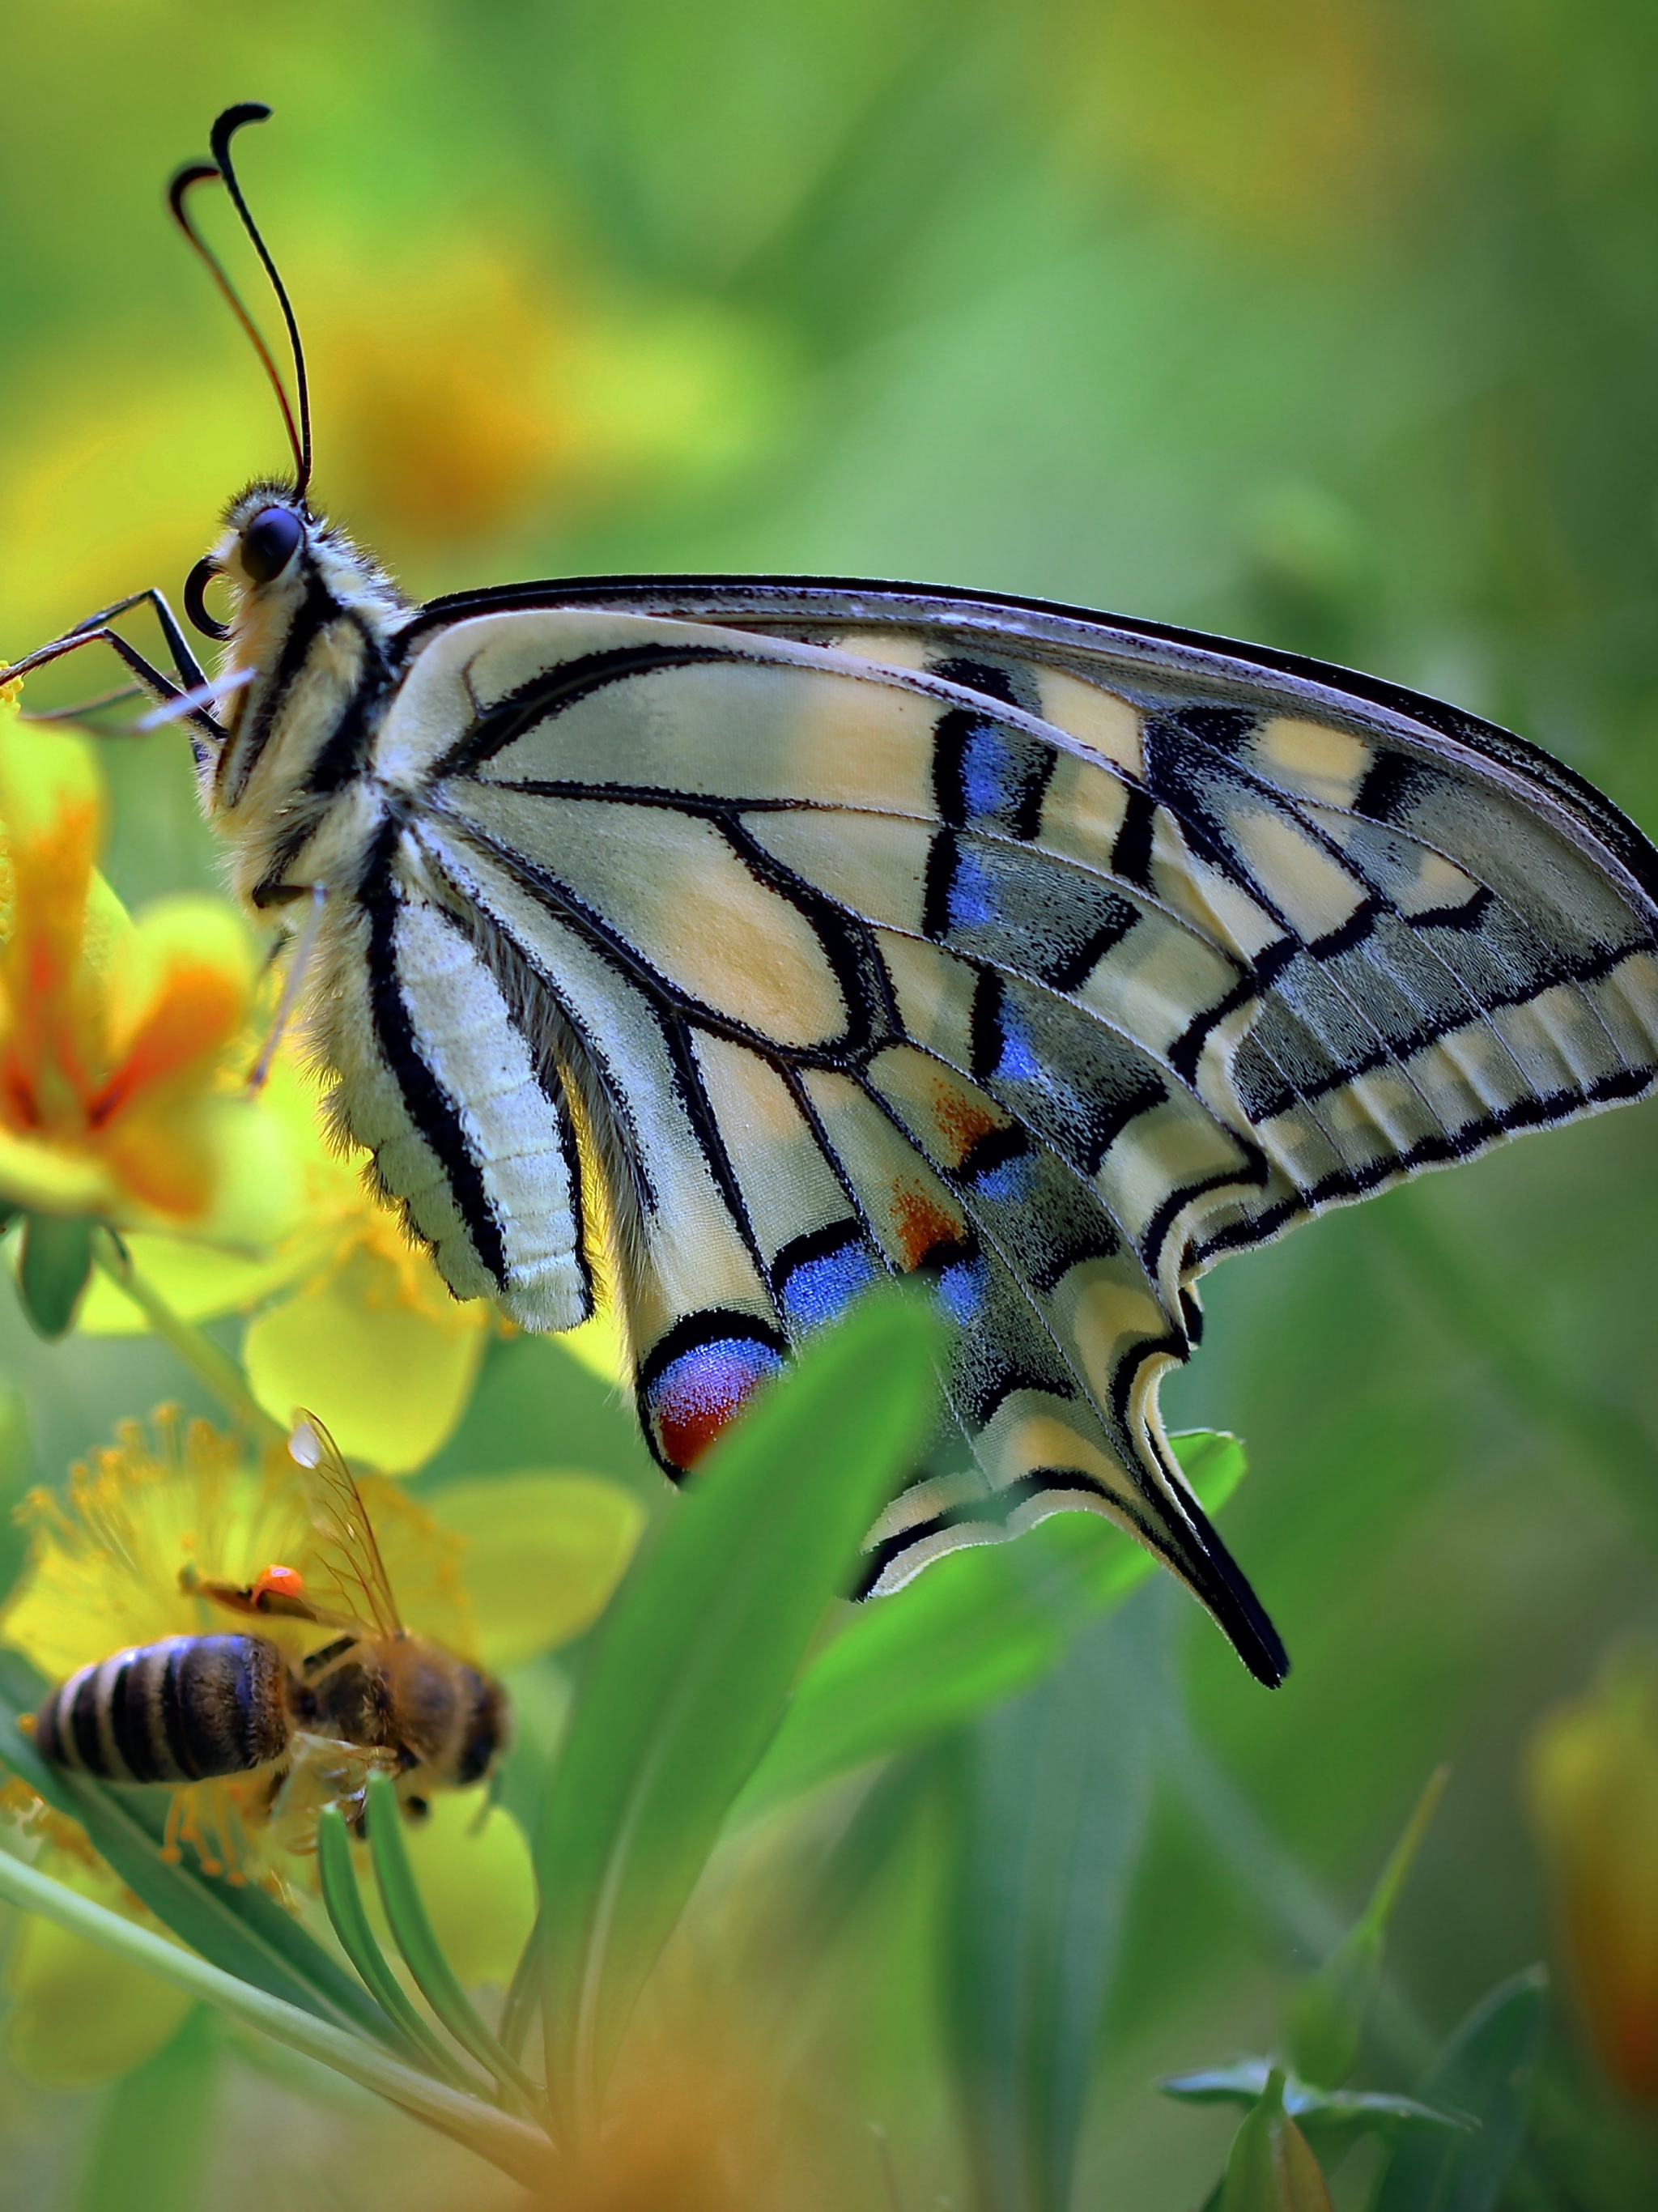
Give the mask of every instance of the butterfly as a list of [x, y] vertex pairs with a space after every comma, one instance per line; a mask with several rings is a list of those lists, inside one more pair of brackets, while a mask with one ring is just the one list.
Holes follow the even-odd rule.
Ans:
[[[1593, 787], [1521, 738], [1410, 690], [1294, 655], [1033, 600], [905, 585], [744, 576], [583, 579], [478, 588], [417, 605], [312, 504], [309, 399], [295, 316], [236, 178], [231, 138], [269, 110], [244, 105], [218, 118], [211, 159], [179, 173], [173, 208], [260, 351], [288, 421], [295, 471], [241, 493], [183, 595], [191, 623], [228, 647], [210, 683], [157, 590], [105, 610], [8, 673], [101, 640], [191, 731], [205, 811], [231, 842], [235, 890], [255, 916], [304, 914], [295, 957], [313, 1042], [334, 1074], [329, 1111], [459, 1298], [489, 1297], [529, 1331], [570, 1329], [608, 1292], [626, 1321], [642, 1429], [666, 1473], [681, 1477], [799, 1344], [885, 1277], [921, 1278], [950, 1327], [939, 1448], [870, 1533], [863, 1588], [889, 1592], [940, 1554], [1079, 1508], [1127, 1528], [1191, 1587], [1264, 1682], [1288, 1668], [1278, 1632], [1181, 1477], [1157, 1414], [1159, 1381], [1198, 1341], [1201, 1274], [1307, 1218], [1536, 1128], [1649, 1094], [1658, 1079], [1658, 853]], [[296, 406], [185, 202], [208, 179], [224, 185], [276, 290], [293, 350]], [[161, 621], [171, 677], [109, 626], [143, 603]], [[205, 606], [215, 577], [234, 594], [228, 625]]]

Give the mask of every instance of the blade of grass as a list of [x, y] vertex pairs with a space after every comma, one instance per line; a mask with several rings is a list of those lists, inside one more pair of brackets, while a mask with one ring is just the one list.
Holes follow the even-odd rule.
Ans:
[[69, 1773], [43, 1759], [19, 1724], [21, 1713], [33, 1711], [46, 1686], [17, 1654], [0, 1650], [0, 1759], [56, 1810], [81, 1823], [100, 1856], [167, 1929], [224, 1971], [317, 2016], [371, 2035], [391, 2048], [399, 2047], [397, 2027], [370, 1996], [276, 1899], [255, 1885], [234, 1886], [162, 1859], [161, 1850], [165, 1811], [155, 1792], [123, 1792]]
[[360, 1893], [344, 1820], [337, 1808], [330, 1806], [320, 1814], [318, 1833], [318, 1862], [324, 1904], [343, 1948], [371, 1993], [401, 2028], [410, 2055], [458, 2087], [476, 2092], [479, 2086], [428, 2024], [399, 1984], [374, 1935]]
[[[1156, 1571], [1153, 1556], [1125, 1532], [1090, 1513], [1069, 1512], [1054, 1516], [1011, 1542], [979, 1546], [941, 1559], [906, 1589], [861, 1608], [802, 1675], [779, 1731], [743, 1797], [739, 1817], [756, 1818], [836, 1773], [941, 1736], [1035, 1682], [1059, 1662], [1079, 1629], [1119, 1604]], [[1198, 1431], [1171, 1439], [1187, 1478], [1212, 1516], [1232, 1495], [1246, 1469], [1240, 1440], [1224, 1432]]]
[[444, 2027], [497, 2081], [507, 2095], [534, 2110], [542, 2103], [537, 2088], [479, 2015], [454, 1973], [434, 1932], [419, 1895], [403, 1831], [403, 1814], [390, 1777], [376, 1773], [367, 1784], [367, 1829], [370, 1850], [387, 1923], [412, 1976]]
[[0, 1899], [44, 1917], [374, 2091], [412, 2115], [458, 2138], [529, 2188], [545, 2185], [550, 2167], [550, 2145], [540, 2131], [395, 2060], [376, 2045], [236, 1978], [0, 1851]]
[[514, 2059], [520, 2057], [531, 2021], [539, 1999], [542, 1941], [538, 1915], [520, 1954], [502, 2009], [499, 2033], [503, 2046]]
[[1144, 1844], [1151, 1792], [1155, 1688], [1164, 1671], [1155, 1613], [1143, 1607], [1090, 1630], [1046, 1682], [980, 1722], [967, 1738], [948, 1923], [946, 2031], [979, 2203], [986, 2212], [1066, 2212], [1102, 2015], [1108, 1996], [1129, 1888]]
[[700, 1875], [727, 1813], [775, 1729], [792, 1682], [831, 1600], [847, 1586], [868, 1527], [913, 1465], [932, 1413], [939, 1332], [930, 1314], [911, 1298], [891, 1292], [866, 1298], [849, 1319], [814, 1345], [724, 1438], [636, 1560], [601, 1630], [550, 1784], [537, 1852], [545, 1947], [544, 2018], [550, 2092], [559, 2124], [582, 2134], [596, 2121], [604, 2080], [641, 1988]]
[[1429, 2206], [1439, 2212], [1495, 2212], [1525, 2141], [1533, 2085], [1543, 2048], [1548, 2011], [1548, 1976], [1536, 1966], [1507, 1980], [1482, 2000], [1456, 2030], [1419, 2086], [1418, 2094], [1431, 2106], [1467, 2115], [1479, 2124], [1473, 2130], [1452, 2134], [1417, 2131], [1401, 2138], [1377, 2188], [1372, 2212], [1418, 2212]]

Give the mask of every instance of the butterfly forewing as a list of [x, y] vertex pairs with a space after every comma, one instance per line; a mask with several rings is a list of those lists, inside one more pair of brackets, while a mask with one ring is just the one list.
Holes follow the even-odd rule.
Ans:
[[929, 1274], [958, 1337], [944, 1395], [975, 1462], [926, 1473], [875, 1532], [869, 1580], [890, 1589], [935, 1553], [1079, 1504], [1124, 1520], [1177, 1566], [1266, 1674], [1280, 1666], [1276, 1638], [1181, 1482], [1157, 1427], [1156, 1380], [1189, 1350], [1202, 1268], [1315, 1209], [1651, 1086], [1658, 1012], [1649, 851], [1606, 803], [1517, 742], [1438, 711], [1448, 727], [1297, 673], [1062, 617], [884, 592], [689, 585], [656, 608], [578, 607], [427, 610], [410, 629], [410, 665], [376, 743], [376, 766], [401, 802], [361, 894], [370, 954], [354, 1124], [459, 1291], [489, 1287], [530, 1327], [565, 1327], [586, 1311], [595, 1256], [614, 1272], [636, 1350], [641, 1416], [664, 1463], [683, 1470], [796, 1341], [884, 1272]]

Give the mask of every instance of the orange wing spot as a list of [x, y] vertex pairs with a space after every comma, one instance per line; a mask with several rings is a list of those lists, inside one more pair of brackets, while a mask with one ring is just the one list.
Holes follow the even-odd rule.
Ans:
[[971, 1097], [942, 1081], [934, 1087], [932, 1102], [934, 1122], [941, 1138], [954, 1148], [950, 1167], [959, 1167], [981, 1138], [1011, 1126], [1007, 1116], [996, 1112], [984, 1102]]
[[957, 1245], [965, 1240], [965, 1224], [961, 1218], [946, 1211], [932, 1194], [914, 1185], [894, 1185], [892, 1220], [894, 1230], [901, 1246], [905, 1267], [911, 1272], [917, 1268], [940, 1246]]

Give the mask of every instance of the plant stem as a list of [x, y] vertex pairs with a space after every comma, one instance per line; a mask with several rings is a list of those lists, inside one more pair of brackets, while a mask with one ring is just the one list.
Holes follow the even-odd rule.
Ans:
[[286, 1443], [286, 1431], [254, 1399], [241, 1367], [194, 1325], [182, 1319], [135, 1267], [129, 1251], [107, 1228], [98, 1230], [94, 1239], [94, 1263], [144, 1316], [153, 1331], [219, 1400], [240, 1427], [246, 1428], [260, 1445]]
[[0, 1898], [42, 1916], [377, 2093], [419, 2119], [458, 2139], [529, 2188], [544, 2185], [551, 2168], [552, 2148], [540, 2131], [401, 2063], [380, 2049], [222, 1971], [180, 1947], [82, 1896], [7, 1854], [0, 1851]]

